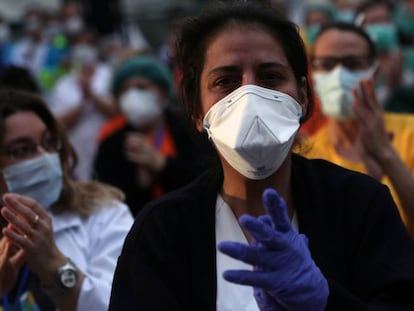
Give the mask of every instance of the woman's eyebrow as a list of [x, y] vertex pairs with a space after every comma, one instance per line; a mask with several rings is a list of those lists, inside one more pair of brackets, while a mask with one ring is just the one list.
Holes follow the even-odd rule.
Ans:
[[267, 62], [259, 64], [257, 66], [258, 69], [267, 69], [269, 68], [282, 69], [286, 70], [290, 68], [288, 65], [283, 64], [279, 62]]
[[[223, 65], [225, 66], [220, 66], [212, 69], [207, 75], [207, 77], [219, 73], [231, 73], [240, 72], [240, 67], [236, 65]], [[289, 69], [289, 66], [283, 64], [279, 62], [264, 62], [266, 63], [261, 63], [256, 66], [259, 69], [275, 68], [280, 69], [285, 69], [283, 70]]]
[[208, 77], [215, 74], [220, 73], [232, 73], [239, 72], [240, 70], [240, 68], [238, 66], [234, 65], [228, 65], [224, 66], [220, 66], [212, 69], [207, 75], [207, 77]]

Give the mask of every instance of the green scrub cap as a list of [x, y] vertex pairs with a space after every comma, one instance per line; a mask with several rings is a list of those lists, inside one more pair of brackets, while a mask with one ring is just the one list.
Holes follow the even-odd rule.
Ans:
[[156, 58], [152, 56], [138, 56], [127, 59], [116, 68], [112, 78], [111, 89], [112, 94], [115, 96], [119, 95], [120, 88], [123, 82], [131, 78], [140, 77], [146, 78], [159, 86], [166, 91], [168, 95], [172, 95], [173, 87], [173, 82], [170, 70]]

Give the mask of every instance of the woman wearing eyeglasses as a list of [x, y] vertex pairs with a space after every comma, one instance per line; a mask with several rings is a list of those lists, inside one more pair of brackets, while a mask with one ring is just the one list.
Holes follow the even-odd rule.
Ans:
[[132, 217], [127, 206], [120, 201], [123, 197], [121, 192], [114, 188], [94, 182], [82, 183], [71, 180], [71, 173], [76, 163], [76, 156], [63, 129], [49, 111], [40, 97], [24, 92], [2, 90], [0, 96], [0, 181], [2, 228], [0, 239], [0, 304], [3, 310], [107, 310], [114, 269], [125, 237], [132, 223]]
[[310, 150], [306, 150], [308, 156], [314, 158], [323, 158], [350, 169], [366, 173], [386, 184], [390, 189], [401, 216], [408, 230], [414, 236], [414, 180], [412, 175], [414, 171], [414, 117], [385, 114], [377, 99], [373, 81], [377, 68], [375, 47], [369, 36], [360, 28], [352, 24], [337, 23], [324, 26], [318, 35], [313, 46], [312, 61], [314, 84], [321, 103], [322, 111], [328, 122], [309, 140]]

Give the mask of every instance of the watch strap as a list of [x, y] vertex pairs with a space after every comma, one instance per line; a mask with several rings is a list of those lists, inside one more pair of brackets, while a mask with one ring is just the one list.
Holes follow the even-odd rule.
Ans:
[[68, 257], [66, 263], [58, 268], [56, 271], [56, 275], [54, 284], [46, 286], [42, 285], [43, 290], [47, 295], [51, 297], [55, 297], [63, 295], [66, 291], [70, 289], [70, 288], [65, 287], [61, 282], [60, 278], [61, 274], [62, 273], [68, 268], [74, 269], [78, 275], [78, 269], [75, 263]]

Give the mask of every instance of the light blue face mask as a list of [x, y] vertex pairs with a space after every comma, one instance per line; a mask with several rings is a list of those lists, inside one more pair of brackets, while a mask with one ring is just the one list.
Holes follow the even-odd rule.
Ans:
[[337, 66], [331, 72], [315, 72], [313, 76], [317, 93], [320, 100], [323, 114], [338, 119], [346, 119], [353, 118], [354, 115], [352, 109], [352, 105], [354, 101], [352, 91], [358, 84], [359, 80], [371, 78], [375, 69], [371, 68], [367, 70], [351, 71], [341, 66]]
[[319, 32], [321, 28], [321, 25], [319, 24], [312, 24], [307, 27], [306, 34], [307, 38], [309, 41], [311, 45], [313, 45]]
[[343, 9], [337, 11], [335, 16], [335, 20], [338, 21], [352, 23], [354, 20], [356, 15], [354, 10], [350, 9]]
[[27, 160], [7, 167], [2, 170], [2, 172], [7, 188], [8, 192], [16, 193], [22, 195], [27, 196], [35, 200], [47, 209], [59, 198], [62, 188], [63, 181], [62, 177], [63, 175], [60, 160], [57, 153], [46, 153], [33, 159]]

